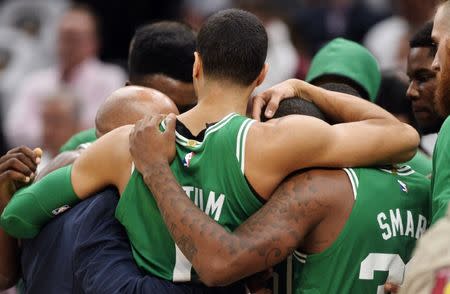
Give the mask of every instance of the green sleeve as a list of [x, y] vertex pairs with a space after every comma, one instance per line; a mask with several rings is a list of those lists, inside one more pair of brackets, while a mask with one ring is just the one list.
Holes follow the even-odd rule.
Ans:
[[434, 223], [446, 214], [448, 202], [450, 201], [450, 118], [447, 118], [440, 131], [433, 155], [433, 172], [431, 184], [432, 200], [432, 223]]
[[1, 215], [0, 224], [3, 229], [10, 235], [17, 238], [32, 238], [38, 234], [41, 228], [55, 216], [65, 211], [80, 201], [73, 189], [71, 182], [71, 173], [72, 165], [54, 171], [37, 183], [17, 191]]
[[414, 158], [404, 164], [408, 165], [414, 170], [420, 173], [425, 176], [428, 176], [432, 174], [432, 162], [431, 158], [426, 155], [426, 154], [419, 150], [418, 151], [414, 157]]
[[97, 139], [95, 129], [89, 129], [80, 132], [71, 137], [60, 149], [60, 152], [71, 151], [75, 150], [78, 146], [85, 143], [89, 143], [94, 141]]

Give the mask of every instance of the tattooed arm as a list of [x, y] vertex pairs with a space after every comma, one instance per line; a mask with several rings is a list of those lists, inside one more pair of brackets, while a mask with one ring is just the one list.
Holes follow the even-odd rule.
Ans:
[[313, 244], [329, 244], [327, 238], [334, 238], [333, 233], [341, 231], [334, 227], [330, 231], [330, 223], [334, 226], [347, 220], [339, 212], [345, 197], [342, 192], [351, 194], [351, 188], [344, 172], [333, 170], [314, 170], [292, 176], [286, 180], [276, 191], [268, 203], [237, 229], [230, 233], [194, 205], [174, 177], [168, 163], [174, 152], [174, 135], [175, 119], [171, 118], [166, 122], [167, 130], [161, 133], [158, 127], [160, 119], [148, 118], [137, 123], [134, 131], [130, 133], [130, 151], [137, 169], [142, 173], [144, 180], [158, 203], [159, 208], [166, 224], [178, 246], [191, 262], [204, 283], [211, 286], [226, 285], [272, 266], [282, 261], [299, 246], [314, 253], [317, 248], [302, 243], [307, 235], [319, 235], [310, 233], [325, 224], [329, 224], [321, 238], [313, 238]]
[[144, 174], [144, 179], [157, 201], [165, 222], [178, 246], [193, 265], [203, 282], [211, 286], [225, 285], [270, 267], [282, 261], [298, 247], [302, 246], [306, 236], [327, 216], [334, 206], [334, 199], [341, 197], [332, 183], [336, 177], [341, 176], [342, 171], [328, 171], [316, 170], [294, 175], [285, 181], [276, 191], [267, 204], [251, 217], [234, 232], [227, 231], [194, 205], [176, 181], [167, 163], [156, 164]]

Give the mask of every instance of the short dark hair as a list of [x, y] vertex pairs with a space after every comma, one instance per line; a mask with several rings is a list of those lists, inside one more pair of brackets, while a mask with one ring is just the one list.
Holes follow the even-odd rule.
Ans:
[[363, 98], [358, 90], [351, 86], [345, 83], [325, 83], [319, 86], [322, 88], [331, 91], [347, 94], [361, 98]]
[[137, 29], [130, 45], [129, 62], [129, 78], [132, 83], [137, 83], [148, 75], [153, 74], [162, 74], [180, 81], [192, 83], [192, 69], [194, 61], [194, 54], [196, 47], [196, 34], [190, 27], [182, 23], [170, 21], [163, 21], [150, 24], [141, 27]]
[[432, 49], [430, 53], [434, 56], [436, 47], [432, 39], [433, 22], [428, 22], [416, 32], [411, 39], [409, 43], [410, 44], [410, 48], [421, 48], [423, 47]]
[[[353, 80], [347, 77], [339, 75], [333, 74], [327, 74], [319, 77], [310, 82], [310, 83], [319, 87], [324, 88], [328, 90], [339, 92], [353, 95], [364, 99], [370, 101], [369, 93], [361, 86]], [[348, 93], [349, 90], [352, 93]], [[325, 87], [322, 85], [326, 85]]]
[[206, 22], [202, 27], [198, 35], [197, 50], [203, 62], [203, 68], [205, 75], [225, 79], [246, 86], [251, 84], [258, 76], [263, 68], [267, 53], [268, 39], [265, 29], [261, 21], [254, 15], [248, 12], [237, 9], [228, 9], [219, 12], [208, 18]]
[[[278, 118], [294, 114], [311, 116], [322, 120], [331, 123], [328, 119], [318, 107], [313, 103], [309, 101], [296, 97], [285, 98], [285, 99], [281, 101], [277, 110], [273, 117], [274, 118]], [[346, 84], [342, 83], [325, 83], [319, 86], [322, 88], [328, 90], [347, 94], [362, 98], [357, 90], [350, 86]], [[264, 114], [265, 108], [261, 115], [261, 121], [268, 121]]]
[[[309, 101], [296, 97], [290, 97], [292, 98], [287, 98], [281, 101], [278, 108], [273, 117], [274, 118], [278, 118], [283, 117], [289, 115], [305, 115], [315, 117], [325, 121], [326, 119], [324, 115], [320, 109], [316, 105]], [[263, 110], [261, 117], [261, 121], [267, 121]]]

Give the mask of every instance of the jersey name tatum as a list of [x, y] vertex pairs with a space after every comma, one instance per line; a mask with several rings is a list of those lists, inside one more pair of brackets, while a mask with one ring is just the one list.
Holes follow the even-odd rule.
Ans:
[[[182, 186], [187, 195], [194, 203], [198, 207], [208, 215], [214, 219], [215, 221], [219, 221], [225, 199], [225, 195], [217, 193], [213, 191], [210, 191], [207, 198], [205, 203], [203, 195], [204, 195], [203, 189], [191, 186]], [[205, 194], [206, 195], [207, 191]]]

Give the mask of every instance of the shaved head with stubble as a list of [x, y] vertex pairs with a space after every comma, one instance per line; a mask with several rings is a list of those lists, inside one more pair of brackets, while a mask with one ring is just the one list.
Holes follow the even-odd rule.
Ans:
[[100, 137], [114, 129], [129, 124], [133, 124], [147, 115], [158, 114], [166, 114], [173, 113], [178, 114], [177, 108], [174, 102], [166, 95], [154, 89], [137, 86], [126, 86], [115, 91], [108, 97], [99, 109], [95, 120], [97, 137]]

